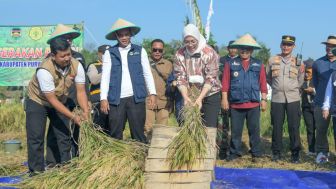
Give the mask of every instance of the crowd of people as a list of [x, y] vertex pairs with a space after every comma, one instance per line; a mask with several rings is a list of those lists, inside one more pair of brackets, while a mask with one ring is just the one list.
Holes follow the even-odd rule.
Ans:
[[[48, 41], [51, 49], [50, 55], [41, 62], [28, 86], [28, 96], [26, 108], [26, 120], [28, 152], [28, 165], [32, 176], [50, 167], [64, 163], [78, 155], [78, 142], [79, 124], [92, 114], [94, 123], [100, 126], [104, 132], [114, 138], [122, 140], [126, 122], [128, 122], [132, 139], [145, 143], [150, 142], [153, 124], [167, 125], [170, 113], [174, 112], [179, 125], [184, 121], [179, 114], [184, 105], [197, 106], [201, 111], [205, 126], [218, 128], [221, 132], [221, 141], [218, 141], [219, 149], [219, 158], [232, 161], [242, 156], [242, 136], [244, 125], [247, 125], [252, 162], [257, 162], [263, 155], [260, 134], [260, 111], [267, 111], [267, 84], [272, 88], [271, 107], [272, 145], [272, 161], [277, 162], [283, 158], [283, 128], [285, 117], [287, 118], [292, 163], [299, 163], [302, 149], [299, 130], [302, 112], [307, 130], [308, 154], [316, 156], [316, 163], [320, 164], [328, 161], [329, 149], [327, 134], [330, 119], [336, 114], [336, 75], [334, 63], [336, 59], [336, 36], [329, 36], [325, 43], [326, 55], [315, 61], [303, 61], [293, 55], [296, 37], [288, 35], [282, 36], [280, 43], [280, 53], [271, 57], [266, 64], [252, 56], [254, 51], [262, 48], [249, 33], [227, 44], [228, 55], [220, 57], [216, 49], [208, 44], [196, 26], [192, 24], [186, 25], [183, 30], [183, 46], [176, 51], [173, 62], [163, 58], [165, 46], [164, 40], [158, 39], [152, 40], [149, 57], [144, 48], [131, 42], [131, 38], [141, 31], [139, 26], [119, 18], [113, 25], [105, 39], [117, 41], [115, 46], [103, 45], [98, 47], [98, 60], [86, 67], [84, 58], [80, 53], [71, 50], [71, 41], [81, 34], [72, 28], [59, 24]], [[44, 140], [47, 116], [50, 121], [47, 136], [47, 155], [44, 159]], [[199, 90], [199, 95], [195, 98], [191, 98], [191, 85]], [[82, 115], [75, 114], [71, 111], [76, 107], [82, 108]], [[336, 129], [336, 118], [332, 124]]]

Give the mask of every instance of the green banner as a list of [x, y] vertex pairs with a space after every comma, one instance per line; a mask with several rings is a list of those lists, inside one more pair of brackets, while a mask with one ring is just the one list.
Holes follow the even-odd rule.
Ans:
[[[46, 43], [56, 26], [57, 25], [39, 25], [37, 26], [0, 26], [0, 86], [27, 86], [35, 71], [42, 61], [50, 52], [50, 46]], [[83, 22], [79, 24], [67, 24], [82, 33], [79, 37], [73, 40], [72, 48], [77, 51], [82, 51], [84, 40], [83, 31], [84, 27]]]

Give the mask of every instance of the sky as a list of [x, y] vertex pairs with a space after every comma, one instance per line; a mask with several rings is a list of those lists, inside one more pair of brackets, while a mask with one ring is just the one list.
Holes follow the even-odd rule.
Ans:
[[[86, 29], [84, 34], [86, 47], [96, 47], [102, 44], [115, 44], [115, 41], [109, 41], [104, 38], [117, 18], [122, 18], [132, 22], [141, 27], [140, 33], [132, 41], [139, 43], [145, 38], [160, 38], [167, 42], [173, 39], [181, 40], [185, 17], [190, 15], [190, 10], [185, 0], [64, 0], [51, 1], [47, 0], [0, 0], [1, 13], [0, 18], [0, 25], [46, 25], [62, 23], [68, 24], [84, 22]], [[320, 43], [326, 40], [329, 35], [336, 34], [335, 14], [336, 0], [213, 0], [214, 15], [211, 20], [211, 31], [219, 46], [225, 45], [230, 41], [246, 33], [250, 33], [269, 48], [273, 55], [280, 52], [281, 35], [295, 35], [297, 46], [294, 53], [299, 53], [303, 42], [302, 52], [304, 59], [310, 57], [315, 59], [325, 55], [325, 47]], [[203, 22], [205, 26], [210, 0], [198, 0], [198, 4]]]

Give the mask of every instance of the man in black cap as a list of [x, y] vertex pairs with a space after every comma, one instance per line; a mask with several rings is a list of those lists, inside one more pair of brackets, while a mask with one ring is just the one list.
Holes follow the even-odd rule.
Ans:
[[281, 159], [283, 129], [283, 127], [286, 112], [287, 116], [288, 128], [290, 141], [291, 159], [292, 163], [299, 163], [299, 153], [301, 149], [300, 135], [299, 131], [301, 115], [300, 112], [300, 92], [299, 90], [304, 80], [303, 70], [301, 68], [301, 61], [297, 61], [296, 57], [292, 55], [293, 50], [295, 47], [295, 36], [284, 35], [282, 37], [282, 41], [280, 45], [281, 53], [275, 56], [271, 57], [266, 68], [267, 76], [267, 82], [272, 88], [271, 111], [271, 122], [273, 126], [272, 137], [272, 150], [273, 154], [272, 161], [277, 161]]
[[[224, 159], [226, 159], [229, 153], [229, 137], [228, 133], [230, 129], [229, 122], [229, 112], [231, 111], [227, 110], [221, 109], [220, 115], [218, 119], [218, 123], [217, 127], [219, 132], [221, 132], [220, 136], [218, 139], [217, 144], [219, 147], [219, 158], [223, 160]], [[225, 63], [227, 63], [234, 59], [234, 58], [238, 57], [238, 49], [231, 46], [231, 44], [235, 41], [231, 40], [233, 41], [230, 41], [227, 47], [228, 54], [226, 56], [222, 56], [220, 59], [219, 70], [219, 79], [223, 80], [222, 79], [222, 75]]]
[[315, 95], [315, 89], [312, 80], [312, 66], [314, 62], [312, 59], [309, 59], [304, 62], [305, 66], [305, 73], [304, 82], [301, 88], [301, 100], [302, 98], [301, 104], [303, 116], [305, 122], [307, 134], [308, 148], [308, 155], [315, 155], [315, 130], [316, 130], [314, 118], [314, 111], [313, 102]]
[[90, 83], [90, 100], [92, 104], [93, 118], [93, 122], [98, 125], [107, 133], [109, 133], [108, 130], [108, 116], [100, 111], [100, 85], [102, 74], [102, 59], [103, 55], [107, 50], [111, 48], [111, 46], [109, 45], [102, 45], [98, 47], [98, 53], [97, 51], [98, 58], [97, 62], [93, 63], [92, 63], [88, 66], [87, 75], [89, 79]]

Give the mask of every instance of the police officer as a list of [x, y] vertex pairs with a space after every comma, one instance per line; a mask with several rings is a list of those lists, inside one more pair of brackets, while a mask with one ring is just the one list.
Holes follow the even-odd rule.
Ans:
[[231, 133], [230, 154], [227, 159], [229, 162], [242, 156], [241, 147], [242, 141], [242, 135], [245, 119], [248, 130], [251, 150], [250, 150], [252, 157], [252, 162], [257, 162], [262, 153], [260, 146], [260, 108], [265, 112], [267, 104], [266, 100], [267, 92], [266, 75], [264, 67], [260, 60], [251, 57], [254, 49], [261, 49], [260, 45], [256, 42], [250, 34], [245, 34], [231, 45], [239, 49], [239, 57], [229, 61], [224, 67], [223, 79], [222, 84], [223, 85], [222, 92], [222, 108], [225, 110], [231, 109]]
[[111, 48], [111, 46], [109, 45], [102, 45], [98, 47], [98, 58], [97, 62], [93, 63], [92, 63], [88, 66], [87, 75], [89, 79], [90, 85], [90, 100], [92, 104], [93, 118], [93, 122], [98, 125], [102, 128], [104, 132], [109, 133], [108, 130], [108, 119], [107, 115], [101, 112], [100, 111], [100, 85], [102, 73], [102, 59], [103, 55], [106, 51], [107, 50]]
[[300, 105], [300, 94], [299, 90], [304, 80], [304, 74], [301, 69], [301, 62], [296, 59], [292, 54], [293, 50], [295, 47], [295, 36], [284, 35], [282, 37], [282, 41], [280, 45], [281, 53], [270, 58], [266, 69], [267, 75], [267, 80], [272, 89], [271, 110], [271, 121], [273, 125], [272, 138], [272, 149], [273, 155], [272, 160], [277, 161], [281, 159], [282, 144], [283, 128], [285, 113], [287, 114], [288, 129], [290, 137], [291, 160], [294, 164], [299, 162], [299, 153], [301, 149], [299, 130], [301, 114]]

